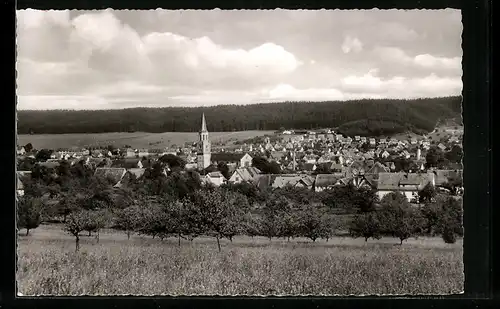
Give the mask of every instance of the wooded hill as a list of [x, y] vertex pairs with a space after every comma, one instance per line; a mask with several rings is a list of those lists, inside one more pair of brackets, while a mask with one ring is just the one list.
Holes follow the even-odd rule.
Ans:
[[155, 133], [164, 132], [195, 132], [200, 129], [201, 113], [205, 113], [208, 130], [213, 132], [232, 131], [296, 129], [338, 128], [339, 132], [349, 135], [371, 136], [386, 135], [411, 131], [419, 134], [433, 130], [438, 120], [454, 118], [461, 119], [461, 96], [407, 100], [371, 99], [344, 101], [304, 102], [291, 102], [245, 105], [224, 105], [209, 107], [194, 107], [135, 108], [116, 110], [98, 110], [78, 111], [68, 110], [18, 111], [18, 134], [102, 133], [111, 132], [131, 132], [138, 131]]

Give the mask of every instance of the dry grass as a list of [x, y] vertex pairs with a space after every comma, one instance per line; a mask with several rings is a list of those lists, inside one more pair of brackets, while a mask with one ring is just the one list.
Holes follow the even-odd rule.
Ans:
[[218, 252], [214, 239], [205, 238], [197, 239], [193, 243], [183, 242], [179, 248], [175, 239], [160, 240], [135, 236], [129, 240], [121, 233], [103, 233], [99, 244], [92, 238], [83, 238], [80, 252], [74, 253], [74, 240], [57, 230], [43, 227], [28, 237], [19, 237], [18, 288], [23, 295], [67, 295], [98, 294], [185, 295], [202, 294], [206, 295], [265, 294], [283, 295], [298, 294], [332, 295], [337, 294], [437, 294], [460, 293], [463, 289], [462, 243], [447, 245], [436, 239], [409, 240], [400, 247], [395, 239], [383, 239], [377, 242], [341, 238], [313, 243], [305, 240], [294, 240], [289, 243], [281, 240], [238, 238], [231, 243], [224, 240], [222, 252]]
[[[174, 144], [178, 145], [182, 145], [186, 142], [193, 142], [198, 141], [198, 133], [194, 132], [173, 132], [157, 133], [137, 132], [133, 133], [121, 132], [116, 133], [100, 133], [78, 134], [45, 134], [35, 135], [19, 134], [18, 136], [20, 145], [24, 145], [30, 142], [37, 149], [47, 148], [50, 149], [91, 146], [106, 146], [110, 144], [120, 147], [126, 144], [136, 148], [162, 148], [170, 146]], [[226, 142], [230, 140], [241, 140], [274, 133], [271, 131], [242, 131], [240, 132], [210, 132], [210, 137], [213, 142]]]

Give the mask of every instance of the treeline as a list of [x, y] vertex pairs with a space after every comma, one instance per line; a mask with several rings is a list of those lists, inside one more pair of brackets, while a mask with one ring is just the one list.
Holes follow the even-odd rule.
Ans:
[[281, 237], [286, 238], [305, 237], [315, 241], [321, 238], [326, 240], [342, 232], [349, 233], [352, 237], [377, 238], [384, 236], [397, 237], [401, 241], [417, 235], [441, 235], [446, 242], [453, 243], [462, 233], [462, 199], [446, 194], [441, 195], [429, 184], [420, 194], [421, 208], [412, 207], [401, 193], [389, 193], [380, 202], [374, 190], [344, 186], [318, 193], [305, 188], [288, 187], [277, 189], [261, 189], [250, 183], [230, 184], [214, 187], [203, 184], [197, 172], [183, 172], [180, 168], [173, 168], [168, 174], [164, 174], [161, 160], [147, 170], [141, 178], [131, 177], [118, 188], [114, 187], [116, 180], [95, 176], [91, 168], [79, 163], [71, 165], [64, 161], [57, 168], [33, 167], [31, 179], [24, 179], [25, 195], [18, 200], [18, 228], [25, 228], [27, 235], [42, 222], [62, 222], [66, 231], [75, 237], [77, 251], [79, 247], [80, 238], [93, 233], [98, 241], [99, 231], [106, 227], [124, 231], [129, 237], [133, 233], [162, 238], [172, 237], [191, 240], [200, 236], [216, 237], [220, 251], [220, 240], [224, 238], [231, 240], [236, 235], [263, 236], [270, 239]]
[[432, 131], [439, 119], [458, 118], [461, 112], [461, 96], [407, 100], [371, 99], [346, 101], [306, 102], [290, 102], [247, 105], [223, 105], [211, 107], [196, 107], [136, 108], [116, 110], [95, 110], [81, 111], [61, 110], [39, 111], [18, 111], [18, 134], [102, 133], [111, 132], [195, 132], [200, 129], [201, 113], [205, 113], [208, 130], [213, 132], [230, 131], [297, 129], [311, 129], [333, 127], [340, 127], [341, 133], [367, 136], [414, 131], [418, 133]]

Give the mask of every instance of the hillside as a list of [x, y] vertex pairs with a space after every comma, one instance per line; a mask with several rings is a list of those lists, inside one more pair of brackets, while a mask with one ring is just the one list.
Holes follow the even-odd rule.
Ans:
[[440, 119], [460, 118], [461, 113], [461, 97], [450, 97], [408, 100], [368, 100], [313, 102], [292, 102], [257, 104], [240, 106], [234, 105], [189, 108], [185, 107], [147, 108], [138, 108], [115, 110], [85, 111], [58, 110], [44, 111], [18, 111], [18, 134], [106, 133], [111, 132], [195, 132], [199, 130], [201, 112], [205, 113], [209, 132], [217, 132], [257, 130], [277, 130], [281, 128], [308, 129], [331, 127], [338, 127], [340, 132], [351, 135], [371, 136], [400, 133], [410, 131], [417, 133], [431, 132]]

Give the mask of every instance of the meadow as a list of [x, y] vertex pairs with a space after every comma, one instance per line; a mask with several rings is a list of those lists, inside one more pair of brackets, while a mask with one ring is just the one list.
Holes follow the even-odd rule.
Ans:
[[[112, 133], [96, 133], [74, 134], [37, 134], [33, 135], [25, 134], [18, 134], [18, 145], [24, 145], [30, 142], [36, 150], [45, 148], [49, 149], [68, 148], [74, 147], [105, 146], [112, 144], [117, 147], [121, 147], [125, 145], [129, 145], [134, 148], [163, 148], [175, 145], [180, 146], [187, 142], [196, 142], [199, 138], [197, 132], [170, 132], [158, 133], [136, 132], [132, 133], [122, 132], [116, 132]], [[231, 141], [242, 140], [273, 133], [273, 131], [240, 131], [236, 132], [210, 132], [210, 138], [213, 143], [221, 142], [226, 143]]]
[[290, 240], [242, 237], [222, 241], [222, 251], [218, 252], [215, 238], [199, 237], [192, 242], [182, 240], [180, 247], [175, 238], [162, 240], [136, 235], [128, 239], [122, 231], [101, 230], [99, 242], [93, 237], [82, 236], [80, 252], [75, 252], [74, 238], [64, 232], [60, 226], [44, 224], [25, 237], [22, 229], [18, 238], [18, 291], [24, 295], [103, 295], [116, 294], [167, 295], [308, 295], [441, 294], [462, 293], [464, 279], [462, 258], [463, 252], [461, 239], [454, 244], [446, 244], [439, 238], [422, 237], [409, 239], [400, 246], [398, 240], [393, 238], [370, 240], [335, 237], [329, 241], [321, 240], [314, 242], [303, 239]]

